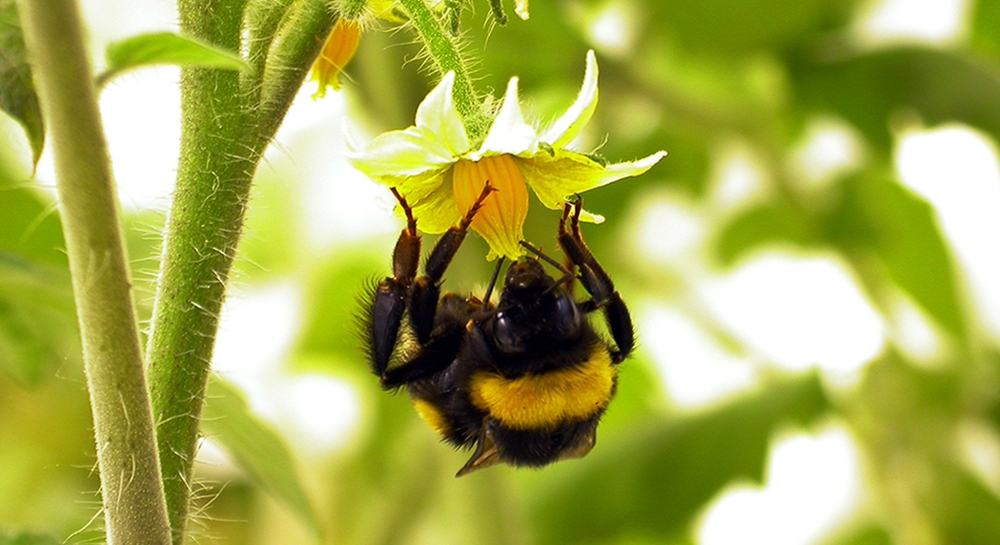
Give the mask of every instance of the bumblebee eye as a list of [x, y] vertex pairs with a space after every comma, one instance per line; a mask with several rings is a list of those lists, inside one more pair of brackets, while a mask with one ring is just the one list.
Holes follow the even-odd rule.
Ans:
[[558, 333], [562, 338], [566, 338], [576, 334], [580, 326], [581, 316], [578, 307], [571, 297], [564, 294], [557, 299], [556, 306], [556, 328]]
[[525, 349], [523, 339], [518, 336], [513, 330], [510, 317], [503, 312], [497, 314], [494, 326], [494, 337], [500, 350], [505, 353], [509, 354], [522, 353]]

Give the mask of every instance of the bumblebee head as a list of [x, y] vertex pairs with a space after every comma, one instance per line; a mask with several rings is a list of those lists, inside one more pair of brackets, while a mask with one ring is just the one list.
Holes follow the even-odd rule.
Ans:
[[545, 272], [542, 266], [537, 260], [528, 258], [511, 264], [505, 277], [503, 296], [509, 299], [535, 297], [539, 296], [554, 283], [553, 279]]
[[511, 355], [523, 353], [537, 343], [546, 343], [573, 338], [578, 334], [581, 326], [581, 313], [578, 306], [571, 296], [546, 272], [538, 261], [530, 258], [512, 264], [508, 269], [498, 308], [489, 321], [487, 328], [501, 352]]

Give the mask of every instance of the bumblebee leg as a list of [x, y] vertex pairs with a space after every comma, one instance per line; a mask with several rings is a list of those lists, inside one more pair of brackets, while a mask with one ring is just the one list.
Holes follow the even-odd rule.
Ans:
[[427, 342], [421, 344], [420, 349], [409, 354], [406, 363], [387, 369], [381, 375], [381, 385], [388, 390], [428, 378], [445, 369], [452, 363], [466, 333], [466, 325], [470, 311], [470, 305], [466, 299], [455, 294], [449, 293], [441, 297], [436, 313], [441, 318]]
[[459, 223], [444, 233], [433, 248], [424, 265], [424, 274], [413, 282], [410, 294], [410, 316], [418, 342], [423, 345], [430, 341], [434, 325], [434, 319], [440, 295], [440, 285], [445, 272], [465, 238], [476, 213], [481, 209], [485, 200], [496, 189], [488, 181], [476, 201]]
[[629, 311], [609, 276], [584, 243], [579, 226], [579, 218], [582, 207], [582, 199], [578, 198], [574, 203], [567, 203], [559, 223], [558, 241], [564, 253], [579, 270], [579, 281], [591, 296], [591, 300], [583, 304], [583, 309], [588, 312], [601, 308], [618, 349], [612, 352], [612, 359], [617, 363], [623, 361], [633, 349], [635, 342], [635, 335]]
[[372, 301], [368, 333], [370, 342], [369, 346], [374, 373], [380, 377], [384, 376], [398, 341], [398, 334], [406, 303], [407, 294], [416, 275], [420, 256], [421, 240], [416, 228], [416, 221], [412, 214], [412, 210], [400, 194], [393, 187], [391, 190], [399, 202], [407, 218], [407, 225], [402, 231], [397, 241], [393, 254], [393, 276], [384, 278], [375, 288]]

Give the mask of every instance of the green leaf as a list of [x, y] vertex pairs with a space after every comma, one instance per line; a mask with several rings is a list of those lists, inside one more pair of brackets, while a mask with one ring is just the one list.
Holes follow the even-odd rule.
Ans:
[[44, 534], [24, 533], [11, 536], [6, 535], [0, 532], [0, 545], [61, 545], [62, 541], [52, 536]]
[[961, 308], [954, 266], [945, 242], [939, 230], [934, 212], [928, 203], [893, 180], [878, 176], [849, 178], [844, 184], [844, 199], [840, 208], [830, 216], [828, 227], [831, 238], [850, 252], [861, 249], [873, 252], [883, 263], [894, 282], [905, 291], [942, 326], [955, 335], [964, 338], [966, 329]]
[[246, 472], [250, 479], [291, 510], [309, 529], [317, 539], [322, 535], [322, 526], [301, 484], [292, 454], [279, 434], [253, 414], [238, 389], [217, 376], [213, 376], [209, 382], [201, 425], [204, 432], [222, 445], [237, 464]]
[[12, 180], [4, 179], [4, 173], [0, 172], [0, 223], [0, 253], [6, 253], [32, 262], [58, 266], [64, 269], [68, 267], [63, 236], [59, 216], [54, 202], [26, 184], [18, 184]]
[[115, 77], [126, 71], [156, 65], [175, 65], [191, 67], [214, 68], [249, 72], [250, 68], [238, 54], [221, 49], [194, 39], [167, 32], [159, 32], [134, 36], [111, 44], [106, 48], [107, 70], [97, 77], [97, 86], [102, 86]]
[[601, 444], [585, 460], [567, 468], [565, 478], [554, 483], [548, 493], [535, 494], [536, 505], [530, 507], [540, 544], [617, 542], [623, 538], [646, 538], [660, 542], [683, 535], [692, 519], [707, 501], [734, 479], [762, 480], [770, 439], [776, 428], [790, 422], [808, 424], [827, 412], [828, 404], [817, 374], [809, 375], [773, 383], [757, 392], [710, 411], [674, 420], [654, 422], [615, 443]]
[[1000, 58], [1000, 10], [1000, 0], [977, 0], [975, 3], [974, 12], [971, 18], [971, 42], [974, 47], [995, 57]]
[[893, 542], [890, 535], [883, 527], [873, 524], [869, 524], [861, 527], [851, 528], [850, 531], [844, 532], [831, 539], [821, 542], [825, 545], [892, 545]]
[[851, 419], [856, 436], [866, 445], [872, 475], [882, 490], [887, 503], [879, 513], [887, 513], [900, 524], [919, 524], [933, 530], [938, 542], [973, 545], [995, 543], [1000, 535], [1000, 498], [967, 470], [968, 466], [955, 442], [956, 429], [977, 411], [971, 389], [992, 388], [984, 391], [995, 391], [995, 375], [979, 373], [969, 374], [954, 366], [936, 369], [922, 369], [907, 362], [891, 350], [879, 360], [869, 365], [850, 405]]
[[994, 544], [1000, 534], [1000, 498], [965, 470], [950, 464], [943, 464], [938, 470], [934, 494], [927, 498], [931, 503], [929, 507], [930, 515], [940, 530], [943, 543], [960, 543], [964, 545]]
[[785, 242], [796, 244], [806, 244], [812, 241], [813, 237], [807, 220], [798, 209], [786, 204], [770, 203], [748, 210], [733, 219], [724, 228], [718, 238], [716, 250], [718, 257], [723, 265], [730, 265], [748, 252], [768, 243]]
[[[365, 354], [359, 334], [358, 317], [362, 315], [361, 298], [369, 295], [366, 291], [373, 284], [373, 279], [392, 273], [389, 265], [392, 249], [390, 245], [384, 252], [363, 251], [359, 249], [338, 254], [335, 259], [317, 267], [307, 286], [307, 300], [309, 304], [305, 311], [306, 317], [298, 345], [298, 350], [303, 353], [314, 353], [332, 356], [328, 361], [356, 370], [360, 369], [367, 370]], [[372, 243], [372, 251], [378, 244]]]
[[26, 387], [36, 387], [54, 372], [67, 358], [78, 351], [78, 337], [72, 291], [66, 269], [31, 264], [14, 258], [0, 251], [0, 368]]
[[33, 164], [37, 163], [44, 147], [45, 133], [41, 110], [33, 84], [31, 69], [27, 60], [26, 49], [19, 21], [15, 0], [0, 0], [0, 108], [23, 126], [32, 150]]
[[645, 5], [652, 11], [646, 15], [646, 32], [669, 38], [680, 46], [697, 51], [720, 50], [730, 53], [739, 53], [767, 48], [791, 46], [819, 33], [840, 27], [848, 21], [853, 11], [854, 1], [826, 0], [701, 0], [697, 2], [649, 2]]
[[791, 62], [793, 81], [801, 101], [810, 109], [832, 111], [846, 118], [886, 154], [891, 151], [893, 143], [889, 120], [893, 115], [911, 110], [919, 114], [926, 123], [935, 124], [947, 121], [959, 121], [978, 128], [1000, 139], [1000, 75], [994, 68], [956, 51], [909, 47], [880, 50], [859, 56], [828, 62], [811, 59], [796, 59]]

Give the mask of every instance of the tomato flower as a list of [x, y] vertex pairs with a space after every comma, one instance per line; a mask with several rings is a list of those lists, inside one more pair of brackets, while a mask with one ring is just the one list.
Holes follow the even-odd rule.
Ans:
[[[661, 151], [635, 161], [607, 165], [589, 156], [567, 148], [591, 117], [596, 107], [598, 70], [594, 52], [590, 51], [587, 56], [584, 81], [578, 97], [566, 112], [547, 128], [539, 130], [525, 122], [519, 103], [517, 77], [510, 79], [502, 104], [483, 142], [476, 146], [470, 140], [452, 98], [454, 74], [450, 73], [430, 92], [418, 108], [415, 125], [406, 129], [382, 133], [362, 148], [349, 141], [347, 159], [359, 170], [375, 181], [396, 189], [408, 202], [422, 231], [433, 234], [442, 233], [457, 222], [473, 204], [488, 180], [496, 189], [486, 200], [470, 226], [489, 243], [491, 260], [500, 256], [515, 259], [522, 255], [523, 224], [527, 213], [529, 185], [542, 204], [550, 209], [561, 210], [568, 197], [623, 179], [644, 173], [667, 154]], [[584, 211], [580, 219], [600, 224], [603, 217]]]

